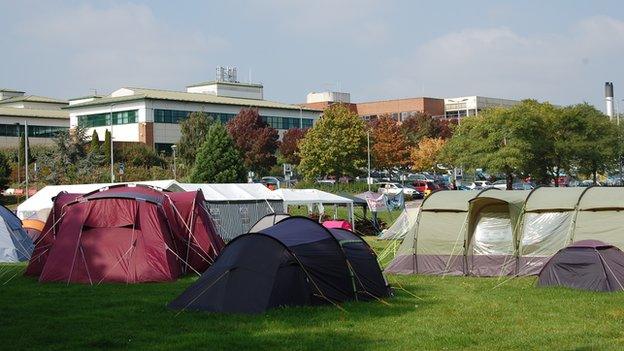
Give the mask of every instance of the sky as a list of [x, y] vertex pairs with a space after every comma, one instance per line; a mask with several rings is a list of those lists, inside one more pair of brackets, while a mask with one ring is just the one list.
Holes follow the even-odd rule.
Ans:
[[0, 0], [0, 87], [21, 90], [31, 94], [63, 98], [76, 97], [94, 93], [107, 94], [120, 87], [129, 86], [181, 90], [190, 84], [214, 79], [216, 66], [237, 66], [240, 81], [262, 82], [266, 99], [292, 103], [304, 102], [307, 92], [332, 90], [349, 91], [353, 102], [424, 96], [444, 98], [475, 95], [515, 99], [532, 98], [561, 105], [589, 102], [604, 111], [604, 81], [613, 81], [616, 98], [624, 106], [624, 2], [559, 0], [541, 1], [431, 1], [317, 0], [313, 1], [277, 0], [251, 1], [28, 1]]

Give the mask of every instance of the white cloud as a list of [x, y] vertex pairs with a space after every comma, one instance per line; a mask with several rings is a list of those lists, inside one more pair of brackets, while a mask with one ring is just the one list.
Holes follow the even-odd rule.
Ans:
[[22, 49], [46, 53], [56, 68], [65, 72], [65, 81], [69, 81], [82, 89], [95, 88], [110, 90], [122, 85], [139, 85], [167, 87], [174, 83], [183, 85], [189, 83], [189, 79], [203, 79], [209, 77], [198, 78], [198, 72], [212, 72], [214, 65], [210, 60], [221, 50], [228, 49], [228, 44], [224, 39], [214, 36], [207, 36], [198, 31], [178, 30], [157, 19], [147, 6], [134, 4], [120, 4], [104, 8], [98, 8], [88, 5], [56, 10], [50, 15], [35, 15], [20, 23], [17, 32], [24, 40]]
[[538, 36], [521, 35], [505, 27], [464, 29], [441, 36], [416, 47], [409, 57], [390, 61], [392, 75], [372, 94], [397, 95], [419, 95], [424, 84], [425, 94], [431, 96], [476, 95], [489, 95], [497, 97], [549, 99], [556, 103], [600, 102], [602, 85], [605, 80], [611, 80], [624, 73], [618, 65], [619, 58], [624, 54], [624, 22], [608, 17], [590, 17], [576, 24], [566, 33], [557, 35], [542, 34]]
[[305, 1], [281, 0], [267, 0], [253, 3], [249, 8], [249, 12], [256, 16], [265, 18], [267, 23], [275, 23], [282, 30], [299, 37], [306, 41], [354, 43], [363, 46], [374, 46], [386, 40], [389, 34], [386, 24], [383, 19], [384, 2], [376, 0], [327, 0]]

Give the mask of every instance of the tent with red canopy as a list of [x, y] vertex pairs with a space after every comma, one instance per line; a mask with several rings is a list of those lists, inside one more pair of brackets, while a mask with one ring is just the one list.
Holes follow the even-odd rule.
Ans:
[[62, 193], [54, 199], [54, 207], [39, 238], [26, 274], [39, 277], [40, 282], [57, 281], [96, 284], [102, 282], [118, 282], [131, 283], [165, 281], [173, 280], [190, 271], [200, 273], [209, 267], [224, 246], [223, 241], [216, 233], [207, 211], [201, 191], [169, 193], [144, 186], [129, 186], [123, 185], [105, 188], [83, 195]]

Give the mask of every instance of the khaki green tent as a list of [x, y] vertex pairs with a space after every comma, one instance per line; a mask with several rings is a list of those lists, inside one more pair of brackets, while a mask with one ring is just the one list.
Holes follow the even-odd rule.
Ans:
[[525, 201], [530, 192], [525, 190], [515, 191], [505, 191], [492, 188], [479, 193], [479, 195], [471, 200], [468, 215], [468, 231], [466, 237], [466, 274], [477, 276], [495, 276], [516, 274], [516, 244], [518, 236], [518, 229]]
[[431, 194], [423, 201], [414, 229], [405, 238], [394, 259], [386, 269], [386, 272], [404, 274], [440, 274], [461, 275], [465, 274], [464, 259], [464, 244], [469, 206], [469, 201], [478, 195], [480, 191], [439, 191]]
[[572, 236], [573, 225], [577, 207], [580, 198], [588, 188], [575, 187], [567, 188], [540, 187], [533, 190], [527, 198], [519, 232], [518, 275], [531, 275], [538, 274], [545, 263], [553, 255], [566, 246]]
[[424, 202], [415, 227], [405, 238], [394, 259], [386, 269], [388, 273], [492, 276], [517, 274], [522, 275], [538, 274], [546, 261], [561, 249], [575, 241], [586, 240], [599, 240], [624, 250], [624, 187], [558, 188], [540, 187], [530, 191], [505, 191], [490, 189], [479, 192], [445, 191], [432, 193]]
[[583, 194], [579, 201], [572, 238], [570, 242], [590, 239], [602, 241], [624, 250], [624, 188], [620, 187], [589, 187]]

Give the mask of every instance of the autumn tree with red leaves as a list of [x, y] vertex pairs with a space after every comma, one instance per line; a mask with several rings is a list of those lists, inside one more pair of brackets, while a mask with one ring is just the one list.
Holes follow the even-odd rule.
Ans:
[[287, 130], [284, 134], [281, 142], [279, 147], [279, 151], [282, 158], [284, 162], [297, 165], [300, 161], [299, 150], [299, 143], [302, 138], [306, 135], [307, 129], [296, 128], [292, 128]]
[[240, 111], [234, 118], [227, 123], [227, 130], [234, 141], [235, 145], [244, 155], [244, 163], [246, 167], [260, 175], [266, 174], [271, 167], [276, 164], [276, 158], [275, 153], [277, 149], [279, 136], [277, 131], [264, 122], [259, 114], [257, 109], [245, 108]]
[[423, 138], [438, 138], [447, 139], [451, 137], [453, 132], [453, 129], [456, 123], [448, 120], [438, 119], [434, 119], [429, 115], [421, 113], [408, 118], [403, 121], [401, 125], [402, 130], [409, 140], [411, 146], [416, 147]]
[[384, 115], [370, 123], [371, 133], [373, 164], [376, 169], [380, 169], [389, 170], [395, 168], [407, 167], [410, 163], [410, 144], [408, 139], [397, 122], [393, 120], [390, 116]]

